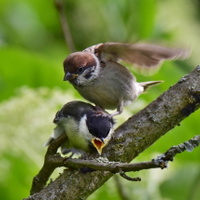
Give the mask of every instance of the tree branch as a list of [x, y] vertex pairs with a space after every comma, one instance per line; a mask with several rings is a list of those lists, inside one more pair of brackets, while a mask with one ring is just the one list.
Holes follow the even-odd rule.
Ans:
[[62, 142], [61, 141], [67, 137], [61, 136], [53, 143], [49, 147], [45, 156], [45, 162], [41, 170], [37, 176], [33, 179], [33, 183], [31, 191], [31, 194], [38, 192], [44, 187], [51, 174], [56, 167], [61, 167], [61, 166], [69, 168], [78, 169], [85, 167], [95, 170], [102, 171], [109, 171], [113, 173], [118, 173], [124, 178], [131, 181], [140, 181], [140, 178], [132, 178], [125, 175], [125, 172], [138, 171], [146, 169], [156, 168], [160, 168], [162, 169], [167, 167], [169, 161], [173, 161], [173, 158], [177, 155], [175, 154], [183, 152], [186, 150], [191, 152], [195, 148], [200, 145], [200, 135], [193, 137], [193, 139], [172, 147], [165, 153], [159, 156], [155, 159], [153, 159], [149, 162], [134, 163], [128, 164], [130, 163], [110, 162], [104, 158], [100, 158], [95, 160], [86, 160], [80, 159], [64, 158], [57, 154], [56, 155], [56, 150]]
[[[200, 107], [200, 65], [196, 69], [189, 74], [185, 76], [175, 85], [138, 113], [130, 118], [123, 124], [117, 128], [113, 137], [108, 146], [104, 150], [103, 157], [107, 157], [109, 161], [122, 162], [126, 162], [128, 163], [132, 160], [139, 154], [147, 148], [163, 135], [181, 122], [185, 118]], [[97, 189], [114, 174], [112, 172], [104, 171], [96, 171], [84, 174], [77, 170], [69, 168], [71, 169], [64, 171], [57, 179], [41, 191], [27, 198], [27, 200], [45, 199], [52, 200], [57, 199], [64, 200], [68, 199], [73, 200], [86, 198]]]

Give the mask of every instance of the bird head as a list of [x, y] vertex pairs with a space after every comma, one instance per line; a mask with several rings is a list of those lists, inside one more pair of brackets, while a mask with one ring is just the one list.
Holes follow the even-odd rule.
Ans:
[[108, 114], [91, 114], [93, 115], [88, 115], [86, 122], [88, 129], [92, 136], [93, 136], [91, 140], [92, 145], [94, 146], [99, 154], [100, 155], [102, 154], [102, 150], [108, 143], [109, 142], [114, 131], [113, 129], [114, 123], [113, 118]]
[[78, 85], [85, 85], [96, 77], [99, 73], [99, 68], [100, 66], [98, 58], [92, 53], [88, 52], [76, 52], [71, 54], [65, 59], [63, 64], [64, 68], [65, 75], [64, 76], [64, 81], [69, 81], [73, 84]]

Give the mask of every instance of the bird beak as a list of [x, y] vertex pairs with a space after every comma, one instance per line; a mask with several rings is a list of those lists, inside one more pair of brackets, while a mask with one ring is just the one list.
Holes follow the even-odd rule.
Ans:
[[95, 147], [99, 154], [100, 156], [102, 153], [102, 149], [106, 146], [107, 142], [105, 140], [97, 138], [93, 138], [91, 142], [92, 142], [93, 146]]
[[54, 118], [53, 123], [57, 124], [59, 121], [59, 119], [58, 118]]
[[79, 76], [77, 75], [79, 74], [75, 74], [73, 73], [67, 72], [65, 75], [63, 80], [66, 81], [72, 80], [73, 79]]

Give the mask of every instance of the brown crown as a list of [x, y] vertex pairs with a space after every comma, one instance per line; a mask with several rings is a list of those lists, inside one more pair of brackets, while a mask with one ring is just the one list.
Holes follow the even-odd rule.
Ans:
[[92, 65], [92, 66], [96, 65], [96, 61], [92, 54], [87, 52], [77, 52], [70, 54], [64, 61], [63, 66], [64, 64], [64, 70], [68, 72], [71, 72], [72, 73], [77, 71], [77, 68], [88, 66]]

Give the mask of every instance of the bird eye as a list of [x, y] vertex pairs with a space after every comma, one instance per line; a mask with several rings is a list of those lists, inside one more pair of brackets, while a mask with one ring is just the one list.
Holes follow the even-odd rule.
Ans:
[[83, 71], [83, 67], [79, 67], [78, 72], [82, 72]]

